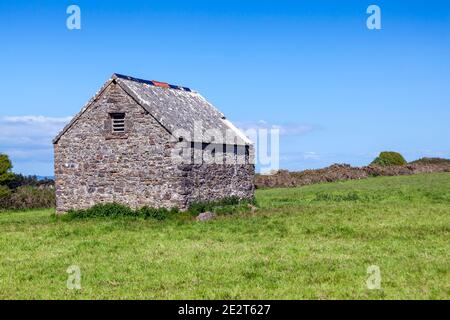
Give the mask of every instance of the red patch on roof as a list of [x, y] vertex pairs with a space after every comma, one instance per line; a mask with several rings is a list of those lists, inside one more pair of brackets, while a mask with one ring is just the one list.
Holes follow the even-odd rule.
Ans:
[[168, 83], [156, 81], [154, 80], [152, 80], [152, 81], [154, 85], [159, 87], [168, 88], [170, 87]]

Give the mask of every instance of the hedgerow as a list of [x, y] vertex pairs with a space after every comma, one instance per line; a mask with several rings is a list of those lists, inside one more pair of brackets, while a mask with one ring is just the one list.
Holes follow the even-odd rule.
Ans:
[[55, 206], [55, 193], [53, 189], [44, 188], [40, 188], [28, 186], [20, 187], [14, 190], [10, 190], [10, 189], [4, 186], [0, 186], [0, 210], [16, 210], [39, 209], [50, 208]]

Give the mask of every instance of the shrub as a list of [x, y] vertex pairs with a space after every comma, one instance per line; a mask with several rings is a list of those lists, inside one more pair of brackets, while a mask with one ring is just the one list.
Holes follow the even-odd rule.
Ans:
[[45, 208], [50, 208], [55, 206], [55, 194], [54, 190], [50, 189], [42, 189], [34, 187], [20, 187], [12, 192], [6, 187], [0, 187], [0, 208], [10, 210], [38, 209]]
[[394, 152], [381, 152], [380, 155], [369, 165], [387, 166], [404, 165], [408, 164], [404, 158], [400, 153]]
[[[97, 204], [90, 208], [83, 210], [70, 210], [64, 217], [65, 221], [76, 218], [107, 217], [138, 217], [146, 219], [150, 218], [155, 220], [162, 221], [174, 216], [180, 212], [178, 208], [167, 209], [165, 208], [154, 208], [146, 206], [136, 210], [134, 210], [124, 205], [116, 203], [108, 203], [106, 204]], [[215, 202], [203, 202], [191, 204], [188, 210], [184, 214], [176, 215], [180, 219], [188, 219], [203, 212], [210, 211], [220, 215], [227, 215], [239, 212], [245, 212], [250, 210], [249, 204], [257, 204], [254, 200], [251, 201], [232, 196]]]
[[0, 210], [4, 209], [8, 209], [9, 199], [10, 201], [10, 196], [11, 192], [9, 188], [5, 186], [1, 186], [0, 184]]
[[135, 216], [135, 212], [130, 208], [124, 205], [116, 203], [109, 203], [105, 204], [98, 204], [88, 209], [82, 210], [71, 210], [67, 213], [73, 217], [83, 218], [94, 217], [108, 217], [131, 216]]
[[4, 186], [0, 186], [0, 201], [4, 201], [4, 199], [10, 196], [11, 192], [11, 191], [8, 187]]
[[147, 218], [152, 218], [160, 221], [165, 220], [171, 215], [172, 215], [179, 212], [178, 208], [174, 208], [169, 210], [165, 208], [153, 208], [145, 206], [139, 210], [138, 209], [138, 214], [140, 217]]
[[189, 205], [188, 212], [192, 215], [197, 215], [203, 212], [211, 211], [213, 207], [213, 204], [210, 202], [197, 202]]
[[71, 210], [66, 214], [71, 218], [81, 218], [104, 217], [135, 217], [150, 218], [155, 219], [161, 221], [167, 219], [169, 216], [179, 212], [178, 208], [169, 209], [163, 208], [152, 208], [147, 206], [137, 210], [134, 210], [127, 206], [121, 204], [115, 203], [109, 203], [105, 204], [97, 204], [90, 208], [83, 210]]
[[55, 193], [52, 188], [48, 188], [52, 183], [52, 181], [48, 180], [41, 182], [35, 177], [26, 177], [21, 175], [17, 175], [11, 172], [13, 166], [8, 156], [4, 154], [0, 154], [0, 210], [12, 210], [35, 209], [55, 207]]

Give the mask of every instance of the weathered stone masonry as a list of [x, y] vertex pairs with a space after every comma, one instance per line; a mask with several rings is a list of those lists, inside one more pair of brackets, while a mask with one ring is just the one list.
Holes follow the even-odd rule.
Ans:
[[[252, 198], [254, 193], [254, 165], [248, 162], [244, 164], [178, 164], [172, 160], [172, 151], [178, 141], [172, 134], [177, 125], [165, 114], [160, 113], [161, 107], [165, 113], [170, 104], [170, 111], [176, 113], [178, 108], [183, 117], [189, 116], [189, 108], [210, 108], [199, 94], [174, 88], [161, 87], [139, 82], [143, 80], [120, 76], [113, 76], [100, 91], [61, 133], [54, 141], [55, 167], [55, 183], [57, 199], [57, 212], [61, 213], [73, 209], [84, 209], [98, 203], [118, 202], [136, 208], [147, 205], [154, 207], [178, 207], [184, 209], [192, 202], [201, 201], [210, 201], [233, 195], [243, 198]], [[111, 114], [125, 114], [124, 132], [113, 132]], [[136, 94], [137, 89], [150, 91], [152, 99]], [[210, 126], [215, 124], [210, 119], [215, 110], [206, 110], [210, 113], [203, 118]], [[196, 109], [193, 113], [197, 118], [202, 118], [202, 113]], [[235, 153], [226, 156], [236, 157]], [[183, 124], [188, 123], [181, 118]], [[248, 145], [252, 153], [252, 145]]]

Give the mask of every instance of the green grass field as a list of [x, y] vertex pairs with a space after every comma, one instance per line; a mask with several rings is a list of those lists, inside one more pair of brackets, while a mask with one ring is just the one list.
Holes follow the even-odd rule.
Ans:
[[[424, 175], [376, 178], [287, 189], [257, 190], [257, 198], [260, 208], [256, 213], [224, 217], [205, 223], [181, 220], [159, 221], [128, 218], [114, 219], [103, 218], [66, 221], [54, 217], [52, 210], [0, 213], [0, 298], [5, 299], [191, 299], [450, 299], [450, 174], [429, 174]], [[70, 290], [66, 288], [67, 268], [77, 264], [81, 270], [81, 290]], [[367, 268], [372, 265], [379, 266], [381, 273], [381, 290], [369, 290], [366, 285]]]

